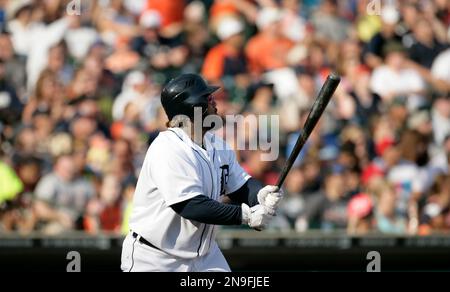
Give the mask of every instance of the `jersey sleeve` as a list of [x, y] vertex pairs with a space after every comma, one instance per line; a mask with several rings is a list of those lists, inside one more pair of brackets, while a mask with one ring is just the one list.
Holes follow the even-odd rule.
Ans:
[[188, 200], [200, 195], [204, 195], [202, 185], [201, 170], [200, 166], [196, 165], [196, 161], [191, 161], [187, 155], [181, 151], [170, 146], [158, 145], [149, 155], [150, 162], [149, 165], [149, 174], [152, 180], [162, 195], [165, 202], [169, 206]]
[[241, 188], [251, 177], [241, 166], [237, 160], [236, 156], [234, 151], [230, 148], [231, 149], [227, 149], [227, 152], [229, 160], [229, 167], [230, 169], [228, 181], [225, 187], [226, 194], [229, 194], [234, 192]]

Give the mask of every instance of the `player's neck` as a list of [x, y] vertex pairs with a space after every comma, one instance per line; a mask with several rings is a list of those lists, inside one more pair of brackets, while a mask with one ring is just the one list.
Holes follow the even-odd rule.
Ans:
[[188, 137], [196, 144], [204, 149], [206, 148], [204, 145], [204, 138], [205, 134], [210, 130], [207, 128], [201, 128], [196, 129], [195, 125], [191, 121], [186, 119], [182, 119], [182, 117], [177, 118], [179, 119], [175, 119], [168, 123], [168, 127], [178, 128], [185, 132]]
[[204, 144], [204, 137], [208, 130], [209, 129], [202, 129], [201, 133], [200, 131], [196, 132], [194, 128], [195, 127], [184, 127], [182, 128], [181, 128], [190, 138], [194, 143], [204, 149], [206, 149], [205, 145]]

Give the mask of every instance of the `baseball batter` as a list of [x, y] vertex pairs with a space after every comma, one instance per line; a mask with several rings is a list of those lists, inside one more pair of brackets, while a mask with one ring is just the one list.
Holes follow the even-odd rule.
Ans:
[[[169, 120], [169, 129], [158, 136], [148, 149], [137, 184], [130, 223], [130, 231], [123, 244], [121, 269], [128, 272], [157, 271], [190, 272], [228, 272], [230, 269], [215, 240], [217, 225], [238, 225], [245, 224], [255, 229], [262, 230], [271, 219], [282, 196], [281, 190], [274, 186], [263, 187], [245, 172], [238, 163], [234, 153], [223, 140], [210, 133], [208, 128], [203, 128], [202, 135], [194, 135], [188, 124], [193, 122], [194, 108], [202, 107], [203, 117], [218, 113], [213, 95], [219, 88], [207, 84], [198, 74], [184, 74], [169, 82], [164, 88], [161, 94], [161, 101]], [[222, 203], [225, 197], [231, 204]]]

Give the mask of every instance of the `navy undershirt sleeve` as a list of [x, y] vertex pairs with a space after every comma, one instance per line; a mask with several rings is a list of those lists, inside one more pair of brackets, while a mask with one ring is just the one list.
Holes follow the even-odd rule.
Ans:
[[257, 197], [258, 192], [263, 188], [263, 187], [262, 183], [257, 180], [253, 178], [250, 178], [240, 189], [233, 193], [227, 195], [232, 201], [235, 204], [240, 204], [244, 203], [252, 207], [258, 204], [259, 204]]
[[240, 206], [224, 204], [221, 203], [202, 195], [171, 206], [174, 211], [182, 217], [186, 219], [195, 221], [206, 224], [221, 225], [242, 225], [242, 212]]

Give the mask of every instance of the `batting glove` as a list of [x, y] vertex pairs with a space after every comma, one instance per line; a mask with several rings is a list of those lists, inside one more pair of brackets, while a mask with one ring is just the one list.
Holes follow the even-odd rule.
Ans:
[[264, 229], [272, 218], [273, 218], [273, 215], [267, 212], [265, 207], [261, 205], [257, 205], [251, 208], [247, 205], [246, 204], [242, 204], [241, 209], [242, 207], [242, 224], [245, 224], [251, 227], [260, 231]]
[[283, 192], [276, 186], [267, 186], [262, 189], [259, 192], [257, 196], [259, 204], [264, 206], [266, 209], [266, 211], [272, 215], [274, 215], [279, 203], [281, 200], [283, 196]]

